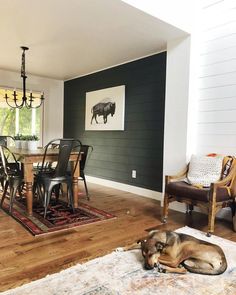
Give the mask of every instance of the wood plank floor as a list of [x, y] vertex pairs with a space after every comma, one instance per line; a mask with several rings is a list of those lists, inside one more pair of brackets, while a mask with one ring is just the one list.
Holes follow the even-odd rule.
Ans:
[[[161, 212], [160, 203], [152, 199], [142, 197], [129, 193], [93, 184], [89, 184], [89, 188], [91, 196], [91, 200], [87, 201], [85, 197], [81, 197], [81, 201], [90, 205], [109, 212], [117, 216], [117, 218], [94, 224], [84, 226], [59, 233], [53, 233], [43, 237], [34, 237], [25, 229], [11, 217], [1, 210], [0, 211], [0, 292], [43, 277], [50, 273], [54, 273], [80, 262], [82, 263], [99, 256], [102, 256], [110, 252], [117, 247], [121, 247], [131, 244], [147, 234], [147, 229], [156, 228], [175, 229], [187, 225], [205, 231], [207, 230], [207, 218], [204, 214], [194, 213], [191, 218], [182, 213], [170, 210], [168, 223], [165, 225], [161, 225]], [[232, 224], [229, 222], [217, 220], [215, 230], [215, 234], [222, 237], [236, 242], [236, 233], [232, 229]]]

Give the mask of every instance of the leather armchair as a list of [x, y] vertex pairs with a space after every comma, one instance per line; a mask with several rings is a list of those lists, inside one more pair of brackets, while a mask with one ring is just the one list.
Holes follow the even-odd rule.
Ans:
[[[217, 212], [222, 208], [227, 207], [231, 207], [233, 213], [235, 206], [236, 184], [236, 159], [233, 158], [229, 172], [227, 176], [223, 178], [223, 174], [219, 181], [213, 183], [207, 188], [194, 186], [182, 180], [187, 176], [189, 165], [188, 163], [185, 169], [176, 175], [172, 176], [165, 176], [165, 191], [163, 213], [163, 223], [167, 222], [169, 203], [176, 201], [186, 203], [190, 211], [190, 215], [195, 205], [196, 206], [202, 208], [207, 209], [208, 215], [208, 231], [207, 235], [210, 236], [214, 231], [215, 217]], [[224, 156], [222, 168], [222, 172], [229, 158]]]

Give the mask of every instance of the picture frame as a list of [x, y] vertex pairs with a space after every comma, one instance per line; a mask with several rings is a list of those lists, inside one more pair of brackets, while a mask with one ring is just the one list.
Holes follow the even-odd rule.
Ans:
[[85, 121], [85, 130], [99, 131], [120, 130], [124, 130], [125, 101], [125, 85], [121, 85], [119, 86], [111, 87], [103, 89], [87, 92], [86, 93]]

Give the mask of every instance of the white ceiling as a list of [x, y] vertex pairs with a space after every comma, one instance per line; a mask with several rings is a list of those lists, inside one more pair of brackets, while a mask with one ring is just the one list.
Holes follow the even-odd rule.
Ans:
[[79, 76], [158, 52], [166, 49], [167, 41], [185, 36], [186, 33], [119, 0], [4, 0], [0, 0], [1, 15], [0, 20], [0, 36], [1, 40], [0, 69], [20, 72], [21, 58], [21, 45], [27, 46], [31, 49], [26, 52], [26, 73], [30, 74], [64, 80]]

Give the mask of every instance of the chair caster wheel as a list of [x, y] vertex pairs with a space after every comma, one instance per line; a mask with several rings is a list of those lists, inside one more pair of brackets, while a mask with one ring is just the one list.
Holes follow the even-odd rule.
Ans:
[[167, 223], [167, 218], [163, 217], [165, 218], [162, 218], [162, 223]]

